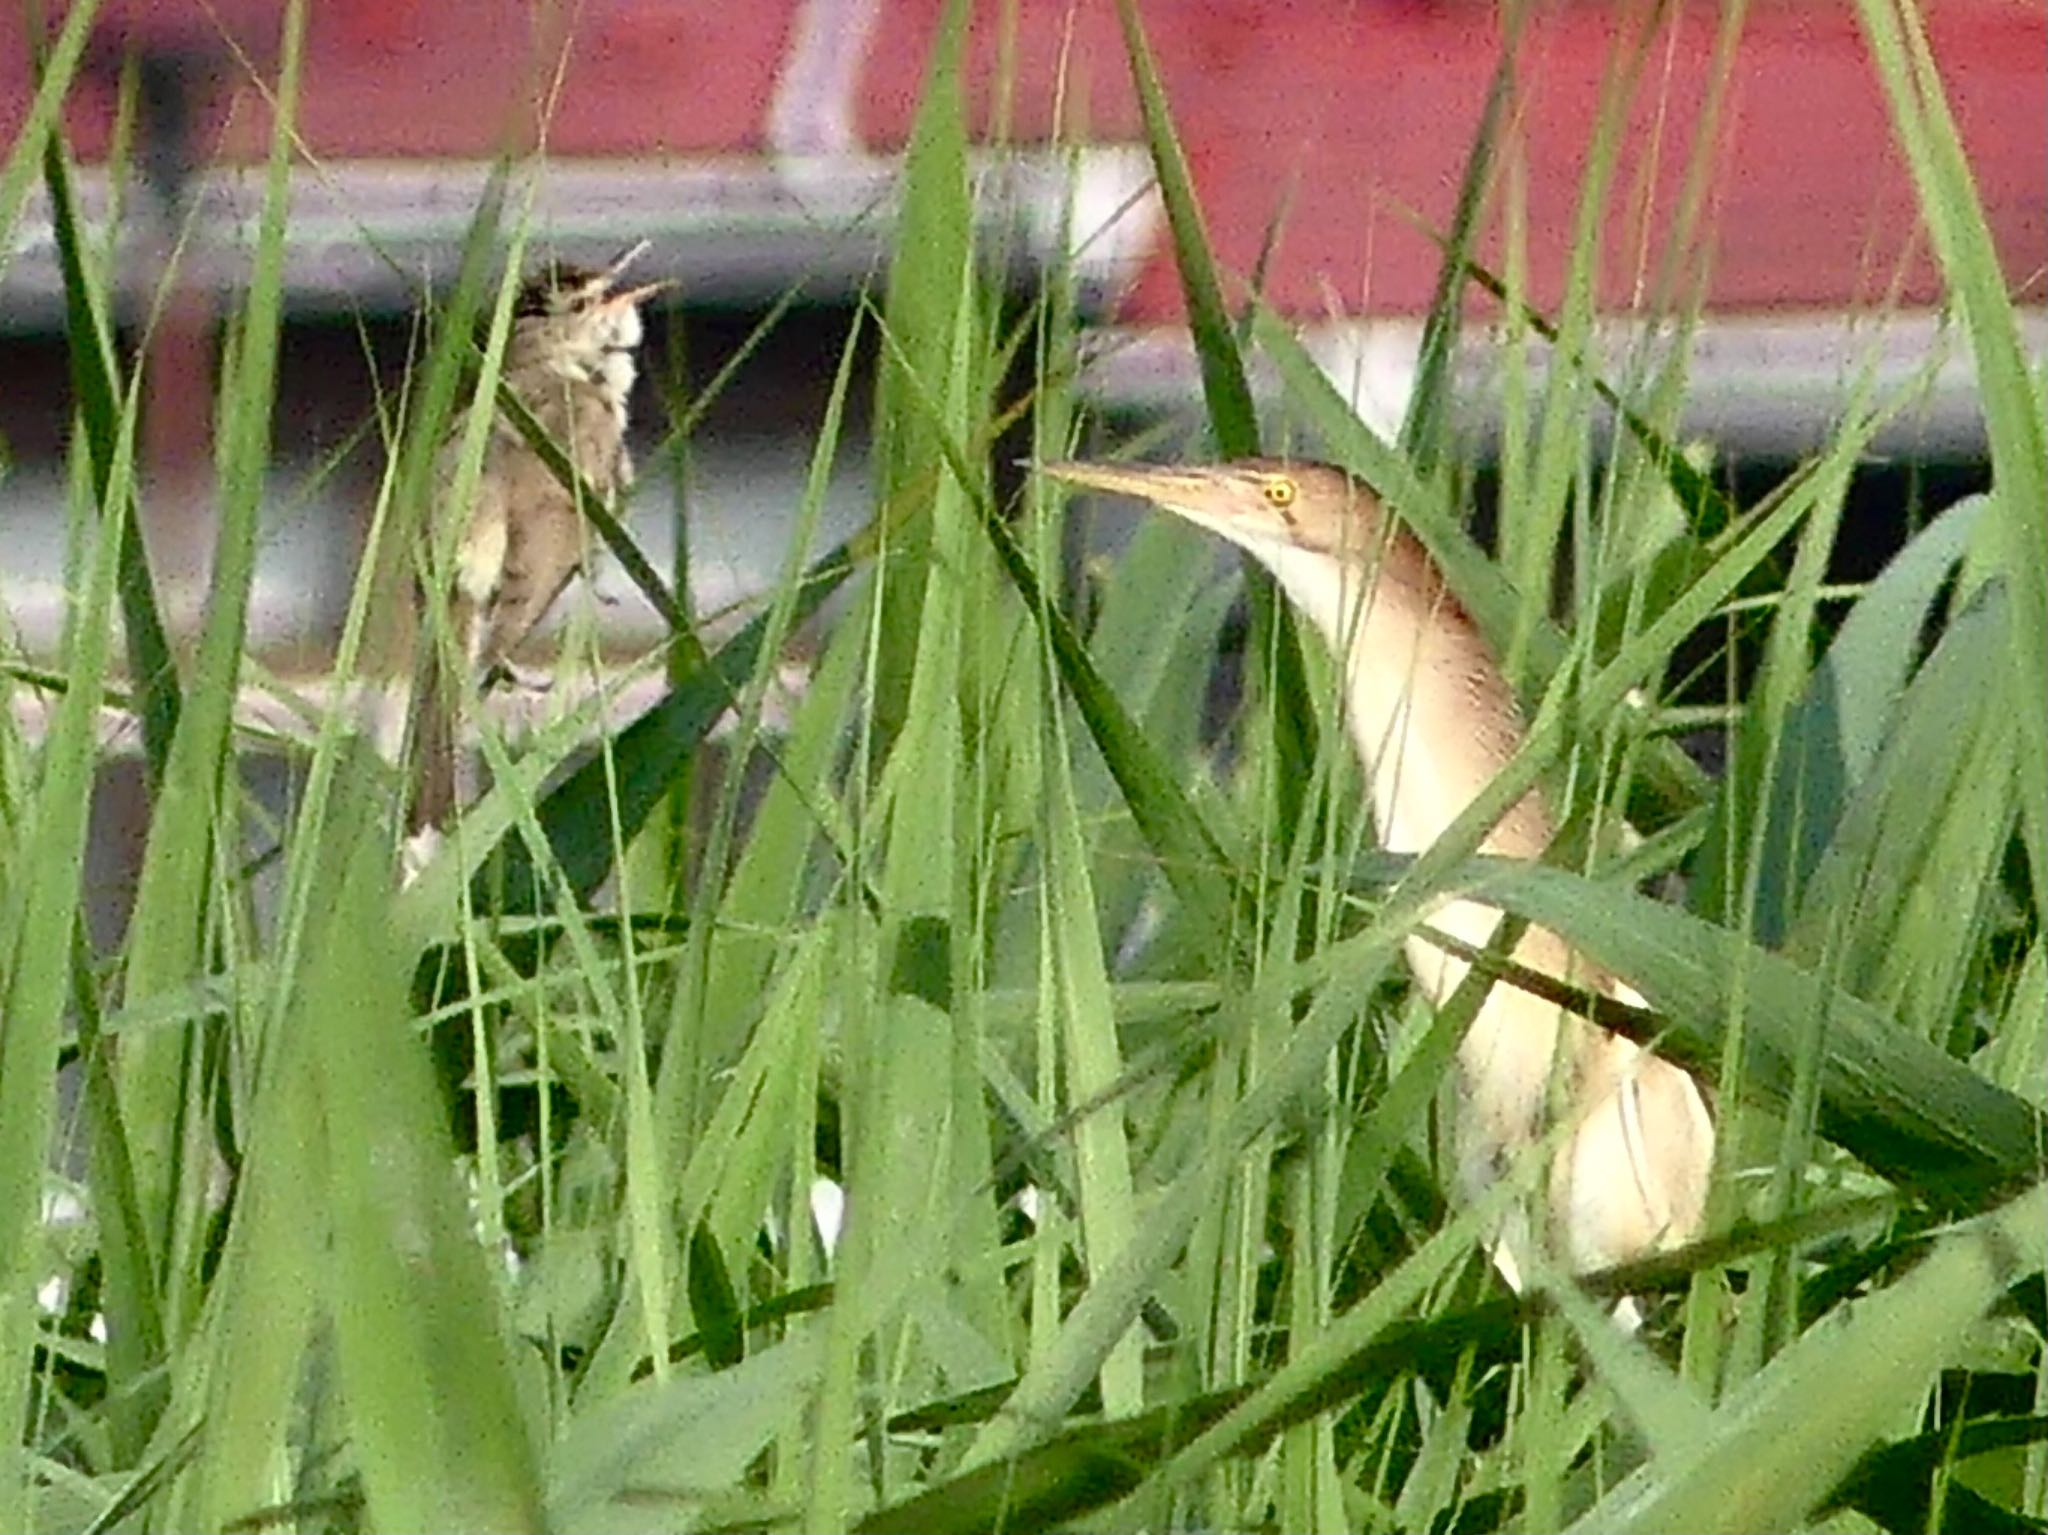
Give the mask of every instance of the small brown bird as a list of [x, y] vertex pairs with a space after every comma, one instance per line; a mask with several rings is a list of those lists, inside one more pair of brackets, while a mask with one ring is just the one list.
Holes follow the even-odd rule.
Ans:
[[[466, 663], [467, 678], [451, 678], [441, 663], [437, 629], [423, 612], [420, 641], [425, 648], [414, 696], [414, 783], [407, 828], [414, 833], [444, 825], [457, 808], [457, 726], [467, 699], [518, 673], [511, 656], [585, 563], [585, 527], [577, 500], [502, 414], [492, 424], [479, 480], [455, 554], [447, 598], [447, 627]], [[667, 283], [618, 288], [623, 271], [648, 248], [644, 240], [598, 271], [551, 263], [528, 280], [520, 292], [503, 363], [503, 379], [572, 463], [591, 492], [611, 503], [630, 486], [633, 472], [625, 441], [642, 324], [638, 306]], [[445, 503], [453, 480], [461, 427], [441, 452], [436, 479]], [[456, 515], [444, 504], [437, 516]]]
[[[1375, 825], [1389, 852], [1420, 853], [1442, 835], [1517, 750], [1525, 734], [1515, 703], [1495, 658], [1418, 541], [1386, 518], [1377, 495], [1339, 469], [1314, 463], [1249, 460], [1208, 467], [1053, 464], [1045, 472], [1077, 486], [1141, 498], [1228, 539], [1268, 568], [1343, 665], [1346, 723], [1367, 775]], [[1550, 1245], [1577, 1271], [1591, 1270], [1682, 1243], [1700, 1228], [1714, 1146], [1714, 1127], [1697, 1084], [1681, 1069], [1524, 991], [1497, 983], [1461, 1044], [1456, 1141], [1459, 1182], [1476, 1193], [1546, 1134], [1553, 1067], [1562, 1085], [1566, 1128], [1549, 1177]], [[1641, 997], [1574, 954], [1555, 933], [1531, 928], [1512, 955], [1528, 968], [1641, 1005]], [[1499, 821], [1482, 847], [1489, 853], [1537, 859], [1553, 838], [1553, 822], [1533, 792]], [[1409, 963], [1426, 995], [1441, 1006], [1470, 971], [1468, 965], [1418, 934], [1405, 944]], [[1432, 914], [1431, 924], [1476, 948], [1490, 942], [1501, 913], [1471, 900], [1453, 899]], [[1494, 1262], [1517, 1289], [1530, 1240], [1526, 1218], [1516, 1217], [1492, 1241]]]

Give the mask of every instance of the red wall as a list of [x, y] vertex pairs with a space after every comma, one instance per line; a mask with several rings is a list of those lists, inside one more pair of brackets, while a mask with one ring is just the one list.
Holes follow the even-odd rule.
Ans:
[[[1417, 310], [1428, 301], [1434, 250], [1400, 215], [1404, 206], [1439, 224], [1447, 217], [1498, 45], [1490, 7], [1444, 0], [1151, 0], [1142, 6], [1220, 254], [1230, 269], [1247, 270], [1276, 218], [1283, 229], [1269, 291], [1294, 312]], [[1710, 303], [1729, 310], [1880, 303], [1917, 238], [1910, 190], [1892, 150], [1886, 110], [1848, 0], [1753, 7], [1724, 106], [1723, 150], [1711, 188]], [[325, 157], [479, 157], [528, 132], [549, 84], [523, 0], [325, 0], [313, 5], [301, 122], [306, 138]], [[782, 61], [795, 0], [584, 0], [547, 139], [555, 156], [754, 154], [765, 148], [766, 110]], [[2009, 277], [2039, 303], [2048, 255], [2048, 8], [2006, 0], [1936, 0], [1931, 30]], [[1525, 45], [1523, 117], [1532, 289], [1545, 302], [1556, 301], [1602, 79], [1618, 39], [1614, 6], [1560, 5], [1532, 23]], [[1712, 56], [1717, 12], [1697, 5], [1658, 43], [1645, 72], [1613, 207], [1649, 210], [1608, 222], [1603, 303], [1625, 307], [1643, 279], [1635, 252], [1663, 253]], [[1013, 72], [1014, 137], [1049, 137], [1052, 90], [1066, 57], [1072, 134], [1131, 141], [1138, 124], [1111, 0], [1019, 0]], [[278, 6], [253, 0], [124, 0], [107, 8], [100, 71], [75, 91], [69, 123], [81, 156], [103, 154], [112, 114], [111, 68], [121, 37], [215, 47], [215, 14], [260, 58], [272, 54]], [[857, 86], [854, 117], [869, 148], [897, 147], [906, 133], [942, 0], [881, 0]], [[261, 105], [222, 63], [208, 140], [230, 157], [261, 151]], [[0, 128], [13, 137], [30, 89], [18, 7], [0, 16]], [[976, 124], [985, 129], [998, 62], [998, 6], [986, 5], [974, 39], [972, 86]], [[1147, 271], [1129, 300], [1133, 319], [1177, 313], [1175, 278], [1163, 258]], [[1928, 302], [1939, 292], [1925, 259], [1906, 267], [1905, 298]]]

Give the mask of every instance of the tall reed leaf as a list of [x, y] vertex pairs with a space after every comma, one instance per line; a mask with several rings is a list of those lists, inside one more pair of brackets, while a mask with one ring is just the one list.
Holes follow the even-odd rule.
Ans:
[[[1256, 456], [1261, 451], [1256, 411], [1194, 190], [1187, 160], [1176, 135], [1160, 77], [1133, 0], [1118, 0], [1118, 13], [1168, 223], [1202, 379], [1211, 431], [1219, 456], [1228, 459]], [[1267, 684], [1270, 697], [1266, 718], [1275, 753], [1270, 783], [1277, 807], [1276, 823], [1282, 850], [1292, 842], [1304, 808], [1302, 788], [1310, 779], [1316, 755], [1314, 727], [1299, 634], [1270, 575], [1247, 556], [1242, 558], [1250, 620], [1247, 654], [1256, 661], [1250, 675]]]
[[[2048, 462], [2048, 409], [2037, 373], [2028, 365], [2004, 275], [1915, 0], [1858, 0], [1858, 13], [1892, 110], [1894, 126], [1918, 193], [1922, 219], [1960, 313], [1972, 348], [1990, 447], [2005, 571], [2012, 588], [2011, 643], [2018, 697], [2034, 701], [2048, 695]], [[2048, 890], [2048, 712], [2029, 707], [2020, 711], [2023, 821], [2036, 892]]]
[[116, 570], [126, 538], [136, 405], [131, 393], [112, 447], [105, 514], [96, 529], [87, 587], [73, 597], [68, 623], [67, 685], [45, 744], [23, 865], [7, 873], [0, 919], [0, 1119], [0, 1529], [28, 1530], [33, 1524], [33, 1485], [25, 1436], [34, 1350], [42, 1316], [37, 1291], [45, 1279], [44, 1195], [50, 1134], [56, 1108], [56, 1061], [70, 988], [75, 924], [80, 920], [87, 819], [95, 771], [99, 703], [107, 666]]

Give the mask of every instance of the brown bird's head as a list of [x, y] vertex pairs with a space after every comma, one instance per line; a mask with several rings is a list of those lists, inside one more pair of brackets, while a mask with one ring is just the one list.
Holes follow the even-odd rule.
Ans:
[[1281, 550], [1305, 550], [1360, 561], [1373, 559], [1383, 536], [1382, 502], [1367, 486], [1333, 465], [1259, 457], [1206, 466], [1056, 462], [1042, 467], [1047, 475], [1078, 487], [1141, 498], [1221, 536], [1268, 562]]
[[629, 391], [634, 377], [633, 353], [644, 336], [638, 305], [670, 285], [664, 280], [623, 289], [618, 285], [626, 268], [647, 250], [649, 242], [641, 241], [602, 268], [593, 269], [550, 261], [526, 280], [518, 295], [508, 367], [539, 365], [573, 379], [604, 382], [622, 398]]

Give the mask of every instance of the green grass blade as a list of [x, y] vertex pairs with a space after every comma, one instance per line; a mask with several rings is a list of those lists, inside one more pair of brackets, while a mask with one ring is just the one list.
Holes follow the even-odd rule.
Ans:
[[508, 382], [500, 376], [496, 388], [496, 405], [571, 497], [580, 512], [663, 623], [668, 626], [685, 664], [702, 661], [703, 652], [689, 617], [666, 582], [645, 555], [617, 513], [575, 468], [563, 446], [552, 438]]
[[[1092, 616], [1089, 649], [1106, 687], [1121, 701], [1163, 762], [1198, 762], [1207, 690], [1233, 590], [1218, 579], [1214, 541], [1170, 517], [1144, 516], [1111, 577], [1103, 582]], [[1076, 731], [1075, 792], [1095, 845], [1091, 860], [1104, 940], [1113, 950], [1131, 932], [1159, 878], [1141, 834], [1119, 807], [1118, 786], [1099, 753]], [[1223, 825], [1217, 835], [1234, 845], [1238, 832]], [[1218, 800], [1206, 808], [1212, 816], [1229, 808]]]
[[1443, 257], [1426, 315], [1419, 349], [1415, 383], [1402, 428], [1400, 445], [1423, 479], [1431, 476], [1448, 447], [1453, 361], [1462, 324], [1465, 274], [1496, 163], [1506, 111], [1513, 97], [1521, 21], [1526, 12], [1518, 7], [1507, 12], [1507, 31], [1467, 157], [1449, 229], [1442, 241]]
[[209, 1298], [210, 1314], [203, 1347], [188, 1348], [180, 1357], [179, 1404], [172, 1421], [183, 1421], [189, 1402], [202, 1404], [192, 1415], [201, 1425], [196, 1471], [169, 1510], [173, 1522], [188, 1515], [196, 1528], [221, 1528], [274, 1500], [279, 1460], [290, 1452], [293, 1405], [316, 1324], [322, 1316], [323, 1265], [332, 1241], [332, 1221], [324, 1201], [307, 1201], [306, 1192], [327, 1182], [312, 1041], [299, 1032], [279, 1035], [257, 1079], [242, 1134], [250, 1156]]
[[[1095, 920], [1096, 908], [1066, 753], [1055, 715], [1050, 726], [1042, 839], [1049, 852], [1043, 896], [1042, 1004], [1057, 1022], [1067, 1105], [1092, 1105], [1121, 1078], [1123, 1067], [1111, 998], [1110, 979]], [[1085, 1262], [1090, 1275], [1104, 1271], [1134, 1241], [1137, 1212], [1129, 1142], [1121, 1103], [1113, 1098], [1106, 1108], [1086, 1113], [1074, 1133], [1073, 1150]], [[1101, 1384], [1105, 1410], [1116, 1417], [1132, 1415], [1143, 1406], [1142, 1357], [1138, 1333], [1132, 1332], [1105, 1359]]]
[[398, 548], [410, 550], [432, 523], [427, 519], [437, 460], [455, 416], [457, 398], [468, 378], [470, 335], [491, 285], [490, 270], [496, 259], [511, 164], [502, 158], [494, 163], [467, 229], [455, 280], [446, 305], [437, 316], [438, 331], [408, 386], [410, 412], [397, 470], [397, 498], [401, 515], [395, 529]]
[[[191, 688], [186, 693], [156, 795], [129, 927], [125, 998], [138, 1006], [192, 983], [203, 970], [212, 915], [212, 856], [217, 837], [230, 842], [238, 780], [231, 745], [231, 728], [238, 697], [261, 510], [269, 469], [293, 123], [303, 36], [303, 6], [288, 7], [265, 193], [247, 303], [230, 377], [220, 452], [219, 524], [206, 617]], [[135, 1146], [142, 1201], [174, 1291], [188, 1265], [182, 1246], [197, 1231], [204, 1179], [191, 1176], [205, 1151], [192, 1139], [144, 1135]], [[180, 1033], [164, 1033], [136, 1041], [124, 1053], [121, 1072], [125, 1107], [135, 1123], [161, 1131], [180, 1123], [190, 1045]]]
[[[1256, 410], [1184, 155], [1134, 0], [1118, 0], [1118, 14], [1172, 241], [1202, 379], [1211, 433], [1219, 456], [1226, 459], [1256, 456], [1261, 449]], [[1250, 620], [1247, 655], [1257, 659], [1252, 674], [1267, 701], [1265, 723], [1275, 759], [1268, 780], [1277, 805], [1276, 821], [1283, 851], [1301, 824], [1304, 807], [1301, 790], [1311, 779], [1318, 751], [1300, 637], [1271, 576], [1247, 556], [1243, 561]]]
[[2037, 1535], [2041, 1522], [2015, 1513], [1969, 1488], [1955, 1472], [1966, 1461], [2048, 1441], [2048, 1414], [2028, 1417], [1979, 1419], [1884, 1444], [1863, 1456], [1831, 1500], [1831, 1506], [1854, 1508], [1882, 1526], [1891, 1535], [1914, 1535], [1946, 1525], [1982, 1535]]
[[[1500, 535], [1501, 563], [1522, 600], [1511, 637], [1497, 643], [1508, 677], [1519, 680], [1527, 663], [1529, 639], [1560, 606], [1552, 594], [1555, 558], [1570, 512], [1585, 513], [1592, 443], [1591, 391], [1581, 369], [1553, 368], [1545, 379], [1533, 458], [1519, 482], [1501, 486]], [[1657, 22], [1653, 7], [1623, 11], [1601, 74], [1598, 104], [1579, 186], [1564, 291], [1557, 323], [1557, 349], [1567, 356], [1584, 356], [1590, 347], [1604, 233], [1614, 207], [1613, 186], [1627, 135], [1626, 122]]]
[[[1320, 1082], [1332, 1051], [1392, 963], [1403, 933], [1427, 908], [1440, 881], [1476, 849], [1489, 827], [1534, 787], [1562, 744], [1561, 708], [1547, 707], [1533, 722], [1529, 741], [1426, 854], [1416, 860], [1371, 925], [1316, 957], [1314, 964], [1324, 983], [1282, 1051], [1250, 1090], [1234, 1101], [1223, 1128], [1206, 1141], [1199, 1156], [1155, 1202], [1137, 1238], [1070, 1310], [1055, 1345], [1034, 1361], [1020, 1383], [1007, 1415], [984, 1430], [964, 1465], [970, 1468], [1017, 1453], [1072, 1404], [1138, 1312], [1146, 1294], [1181, 1253], [1202, 1214], [1218, 1199], [1239, 1158], [1282, 1112]], [[1240, 1004], [1247, 1010], [1281, 1008], [1294, 991], [1286, 969], [1270, 968]]]
[[1485, 266], [1468, 256], [1461, 265], [1466, 276], [1487, 295], [1512, 307], [1516, 323], [1527, 327], [1555, 349], [1555, 365], [1568, 367], [1584, 375], [1587, 386], [1613, 412], [1635, 442], [1660, 469], [1692, 528], [1701, 538], [1717, 535], [1736, 516], [1736, 508], [1704, 472], [1690, 461], [1684, 451], [1593, 368], [1585, 352], [1563, 350], [1558, 325], [1525, 303], [1518, 301], [1506, 283]]
[[0, 164], [0, 277], [4, 277], [9, 262], [16, 249], [15, 229], [39, 164], [44, 161], [47, 144], [61, 122], [61, 110], [80, 63], [99, 10], [100, 0], [84, 0], [68, 9], [56, 40], [38, 60], [35, 92], [4, 162]]
[[[740, 830], [746, 764], [762, 748], [761, 713], [770, 677], [760, 666], [737, 710], [738, 722], [712, 828], [698, 867], [732, 871], [728, 879], [704, 878], [691, 905], [691, 951], [671, 1009], [677, 1036], [664, 1051], [660, 1094], [665, 1121], [676, 1138], [668, 1152], [679, 1164], [689, 1153], [703, 1071], [717, 1071], [740, 1051], [783, 937], [797, 923], [822, 823], [834, 811], [818, 803], [831, 778], [853, 702], [850, 668], [858, 662], [849, 625], [834, 635], [806, 680], [793, 727], [767, 754], [776, 772], [747, 825], [742, 844]], [[768, 604], [761, 656], [779, 656], [798, 617], [798, 602], [843, 434], [845, 414], [865, 330], [859, 313], [844, 345], [813, 451], [795, 530], [776, 593]], [[843, 832], [828, 839], [840, 853], [848, 839]], [[741, 1231], [719, 1234], [743, 1241]]]
[[87, 817], [96, 765], [97, 711], [106, 665], [116, 573], [125, 532], [136, 413], [131, 397], [111, 453], [107, 514], [99, 521], [86, 588], [75, 596], [67, 629], [72, 645], [66, 668], [69, 681], [44, 748], [25, 860], [8, 875], [0, 918], [0, 954], [5, 956], [0, 1022], [0, 1447], [0, 1529], [30, 1529], [31, 1474], [24, 1445], [33, 1348], [39, 1329], [38, 1287], [44, 1279], [43, 1195], [55, 1109], [56, 1058], [71, 981], [74, 925], [80, 920]]
[[[1897, 1011], [1902, 1025], [1919, 1037], [1940, 1040], [1957, 1014], [1965, 969], [1983, 946], [1976, 931], [2015, 824], [2015, 723], [2024, 706], [2009, 696], [2008, 591], [2001, 579], [1985, 587], [1951, 625], [1899, 703], [1882, 750], [1856, 795], [1842, 804], [1835, 834], [1818, 863], [1784, 950], [1810, 966], [1830, 965], [1846, 988]], [[1930, 902], [1929, 891], [1955, 894]]]
[[1904, 1279], [1865, 1301], [1837, 1325], [1807, 1332], [1715, 1415], [1707, 1430], [1680, 1453], [1666, 1454], [1611, 1493], [1571, 1528], [1573, 1535], [1645, 1535], [1654, 1531], [1738, 1532], [1796, 1528], [1824, 1504], [1861, 1456], [1892, 1428], [1900, 1405], [1914, 1400], [1934, 1383], [1937, 1372], [1965, 1357], [1972, 1328], [2010, 1286], [2041, 1271], [2044, 1250], [2039, 1234], [2048, 1227], [2048, 1187], [2041, 1187], [1940, 1240], [1929, 1257]]
[[335, 1234], [329, 1276], [343, 1387], [372, 1520], [380, 1529], [533, 1531], [542, 1529], [540, 1477], [513, 1374], [511, 1339], [456, 1179], [443, 1108], [423, 1045], [407, 1028], [410, 973], [391, 928], [390, 897], [394, 877], [377, 803], [367, 788], [378, 776], [360, 753], [343, 779], [321, 838], [329, 905], [310, 919], [293, 1028], [312, 1043], [326, 1134], [326, 1191]]
[[[762, 612], [701, 665], [690, 670], [652, 707], [618, 733], [609, 748], [609, 763], [598, 753], [548, 794], [537, 814], [553, 860], [561, 867], [578, 898], [587, 898], [609, 876], [615, 855], [614, 825], [629, 843], [661, 803], [712, 727], [737, 702], [762, 663], [772, 615]], [[826, 555], [807, 572], [791, 615], [800, 623], [852, 574], [862, 541], [851, 541]], [[516, 833], [505, 842], [504, 913], [529, 915], [533, 910], [535, 856]]]
[[717, 1374], [678, 1375], [665, 1382], [647, 1380], [580, 1413], [574, 1427], [551, 1450], [548, 1463], [547, 1529], [561, 1531], [673, 1528], [674, 1524], [650, 1525], [647, 1516], [664, 1501], [655, 1489], [673, 1489], [672, 1502], [685, 1507], [737, 1486], [787, 1419], [792, 1403], [803, 1401], [815, 1388], [820, 1366], [819, 1332], [796, 1336]]
[[[2048, 697], [2048, 515], [2048, 410], [2037, 374], [2028, 367], [2014, 308], [1918, 8], [1911, 0], [1858, 0], [1857, 10], [1892, 111], [1894, 127], [1918, 193], [1922, 218], [1951, 293], [1960, 306], [1975, 360], [1991, 455], [2005, 572], [2012, 591], [2011, 653], [2020, 698]], [[2020, 717], [2023, 821], [2035, 890], [2048, 889], [2048, 712], [2030, 708]]]
[[1853, 465], [1838, 459], [1816, 480], [1811, 513], [1802, 523], [1792, 576], [1780, 598], [1758, 670], [1750, 684], [1742, 718], [1733, 733], [1714, 816], [1705, 835], [1697, 908], [1772, 945], [1782, 933], [1798, 893], [1791, 888], [1758, 884], [1766, 848], [1800, 840], [1809, 806], [1795, 796], [1782, 823], [1767, 821], [1764, 808], [1773, 804], [1782, 772], [1781, 754], [1792, 747], [1785, 725], [1796, 699], [1804, 693], [1811, 669], [1809, 637], [1817, 609], [1817, 596], [1839, 525]]
[[1238, 933], [1239, 896], [1229, 863], [1215, 837], [1172, 770], [1102, 678], [1070, 618], [1042, 587], [1013, 531], [988, 502], [979, 505], [984, 527], [1003, 569], [1043, 631], [1060, 676], [1161, 869], [1195, 917], [1216, 938], [1229, 941]]
[[1254, 403], [1238, 351], [1184, 153], [1176, 136], [1162, 83], [1133, 0], [1118, 0], [1117, 12], [1172, 239], [1217, 450], [1223, 459], [1255, 456], [1259, 451], [1259, 434]]
[[130, 1137], [119, 1097], [114, 1068], [116, 1046], [103, 1017], [87, 933], [73, 929], [72, 998], [83, 1077], [82, 1092], [103, 1277], [102, 1313], [107, 1319], [107, 1371], [112, 1384], [109, 1435], [116, 1461], [134, 1465], [165, 1400], [161, 1375], [166, 1345], [162, 1298], [135, 1171]]
[[[101, 516], [109, 517], [123, 386], [114, 350], [103, 282], [91, 269], [78, 220], [61, 136], [53, 131], [45, 141], [44, 169], [66, 299], [66, 329], [71, 378]], [[120, 522], [128, 529], [121, 552], [120, 601], [131, 686], [139, 701], [145, 757], [152, 783], [161, 781], [181, 707], [178, 679], [139, 528], [135, 525], [132, 480], [127, 491], [131, 502]]]
[[[1775, 944], [1791, 914], [1773, 895], [1803, 889], [1859, 785], [1875, 762], [1908, 679], [1928, 612], [1960, 559], [1988, 503], [1980, 497], [1950, 507], [1906, 545], [1851, 609], [1803, 694], [1784, 719], [1779, 765], [1764, 812], [1782, 833], [1764, 838], [1758, 852], [1756, 937]], [[1710, 830], [1705, 845], [1718, 846], [1720, 839]]]
[[[1004, 573], [1043, 632], [1061, 677], [1163, 872], [1196, 919], [1218, 941], [1235, 941], [1241, 893], [1219, 843], [1168, 765], [1103, 680], [1071, 618], [1043, 586], [1025, 550], [968, 463], [961, 446], [940, 436], [941, 455], [959, 485], [969, 488], [973, 506]], [[907, 373], [912, 401], [924, 412], [936, 414], [936, 407]], [[884, 329], [882, 344], [891, 349], [894, 340]]]
[[974, 212], [968, 174], [964, 58], [971, 7], [967, 0], [948, 0], [939, 21], [905, 158], [900, 216], [892, 242], [881, 328], [892, 341], [877, 365], [873, 446], [879, 523], [883, 527], [872, 721], [875, 740], [886, 744], [903, 725], [930, 549], [931, 522], [920, 514], [938, 492], [944, 459], [942, 418], [926, 409], [932, 394], [943, 395], [961, 296], [972, 272]]

